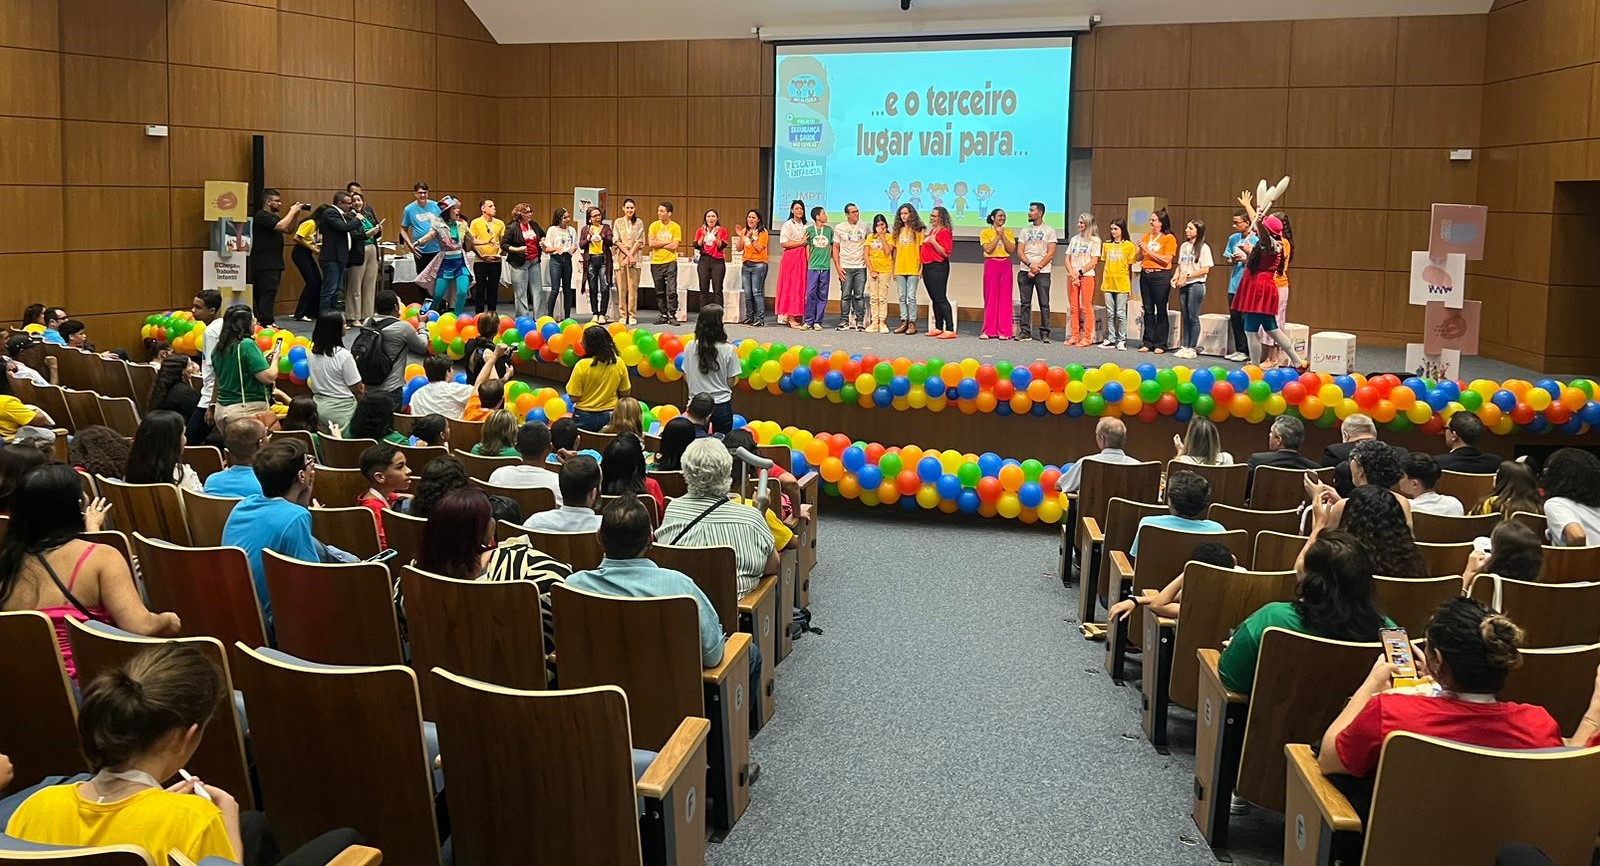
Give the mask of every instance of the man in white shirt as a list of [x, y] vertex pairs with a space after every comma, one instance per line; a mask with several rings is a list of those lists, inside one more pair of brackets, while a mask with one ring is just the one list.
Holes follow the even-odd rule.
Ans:
[[867, 226], [861, 223], [859, 207], [852, 202], [845, 206], [846, 220], [834, 228], [835, 262], [841, 288], [841, 318], [838, 330], [865, 330], [866, 316], [866, 298], [865, 291], [867, 278], [865, 241], [869, 233]]
[[1445, 516], [1464, 516], [1463, 504], [1456, 497], [1440, 494], [1434, 490], [1442, 472], [1430, 455], [1413, 452], [1404, 463], [1404, 476], [1399, 486], [1400, 491], [1411, 500], [1412, 511]]
[[223, 322], [221, 314], [222, 299], [219, 291], [209, 289], [202, 291], [192, 299], [192, 312], [196, 321], [204, 323], [202, 356], [201, 360], [202, 388], [196, 411], [190, 416], [186, 433], [188, 442], [198, 445], [207, 441], [214, 423], [215, 373], [210, 353], [219, 340]]
[[550, 532], [597, 532], [601, 523], [601, 516], [594, 507], [599, 497], [601, 469], [594, 459], [585, 455], [578, 455], [564, 462], [557, 474], [563, 502], [576, 504], [563, 504], [555, 510], [535, 513], [525, 521], [524, 526], [531, 530]]
[[[446, 357], [434, 355], [423, 360], [424, 373], [429, 382], [413, 392], [409, 405], [412, 414], [419, 417], [430, 414], [438, 414], [450, 419], [463, 419], [468, 402], [480, 386], [494, 377], [498, 362], [507, 354], [509, 347], [504, 344], [496, 344], [491, 358], [486, 348], [484, 361], [474, 382], [470, 384], [450, 380], [455, 365]], [[512, 370], [508, 365], [507, 379]]]
[[522, 464], [497, 468], [489, 477], [488, 483], [495, 486], [515, 488], [544, 488], [553, 491], [558, 507], [564, 503], [557, 472], [547, 467], [546, 462], [550, 452], [551, 442], [549, 429], [543, 422], [527, 422], [518, 431], [516, 447], [522, 459]]
[[1118, 418], [1104, 417], [1096, 424], [1095, 439], [1101, 450], [1096, 454], [1087, 456], [1071, 465], [1061, 477], [1057, 485], [1058, 490], [1070, 493], [1077, 492], [1081, 484], [1083, 463], [1092, 460], [1112, 463], [1129, 464], [1142, 462], [1124, 453], [1123, 447], [1127, 433], [1125, 423]]
[[57, 358], [47, 355], [43, 357], [43, 363], [50, 375], [50, 380], [20, 360], [20, 354], [34, 344], [36, 338], [28, 334], [19, 334], [10, 338], [6, 344], [7, 368], [11, 375], [20, 378], [26, 379], [38, 386], [48, 386], [56, 383], [51, 380], [58, 376]]
[[1029, 209], [1029, 224], [1017, 233], [1017, 252], [1022, 265], [1017, 276], [1019, 295], [1017, 340], [1031, 339], [1029, 323], [1034, 295], [1037, 291], [1040, 315], [1040, 340], [1050, 343], [1050, 305], [1051, 267], [1056, 250], [1058, 238], [1054, 228], [1044, 223], [1045, 207], [1042, 202], [1031, 202]]

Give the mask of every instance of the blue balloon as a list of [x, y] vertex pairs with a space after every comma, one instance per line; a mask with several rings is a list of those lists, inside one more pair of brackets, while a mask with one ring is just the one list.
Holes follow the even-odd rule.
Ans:
[[983, 476], [988, 477], [997, 477], [999, 470], [1003, 465], [1003, 461], [998, 455], [993, 452], [985, 452], [978, 457], [978, 465]]
[[1348, 375], [1342, 375], [1333, 379], [1333, 383], [1339, 388], [1345, 397], [1352, 397], [1356, 388], [1356, 384], [1354, 378]]
[[296, 362], [305, 360], [307, 356], [307, 352], [304, 346], [297, 346], [292, 347], [289, 351], [288, 357], [292, 362]]
[[1113, 381], [1105, 384], [1101, 391], [1101, 395], [1108, 404], [1120, 402], [1124, 397], [1124, 389], [1120, 382]]
[[994, 410], [994, 414], [1001, 417], [1006, 417], [1014, 413], [1008, 401], [1002, 401], [997, 404]]
[[672, 362], [679, 371], [683, 373], [685, 360], [687, 353], [680, 352], [680, 354], [675, 357]]
[[1553, 400], [1558, 400], [1562, 393], [1562, 386], [1556, 379], [1546, 377], [1540, 381], [1534, 386], [1545, 390], [1550, 394]]
[[841, 463], [847, 471], [859, 473], [866, 464], [866, 457], [862, 448], [852, 445], [844, 450], [841, 456]]
[[906, 511], [914, 511], [918, 509], [918, 504], [914, 495], [902, 495], [898, 501], [899, 506]]
[[1226, 376], [1226, 380], [1233, 388], [1235, 392], [1243, 392], [1248, 389], [1251, 380], [1248, 375], [1241, 370], [1232, 370]]
[[836, 392], [842, 389], [844, 382], [843, 374], [839, 371], [835, 370], [830, 370], [824, 377], [824, 385], [827, 390]]
[[1592, 400], [1586, 402], [1585, 406], [1577, 413], [1577, 417], [1585, 423], [1593, 426], [1600, 423], [1600, 402]]
[[536, 327], [536, 322], [532, 317], [526, 316], [522, 316], [515, 319], [514, 326], [521, 335], [525, 335]]
[[791, 374], [783, 374], [780, 378], [778, 384], [782, 393], [792, 393], [795, 389], [792, 376]]
[[460, 372], [455, 375], [453, 382], [460, 384], [469, 384], [469, 381], [465, 372]]
[[418, 375], [411, 378], [407, 383], [407, 388], [414, 390], [415, 388], [419, 388], [427, 383], [426, 377], [422, 375]]
[[1030, 409], [1030, 415], [1038, 417], [1043, 417], [1049, 413], [1045, 403], [1035, 402]]
[[304, 360], [300, 360], [292, 362], [292, 372], [293, 378], [304, 381], [309, 378], [309, 364]]
[[903, 397], [909, 394], [911, 387], [911, 383], [908, 377], [898, 375], [893, 377], [888, 387], [893, 397]]
[[1152, 380], [1156, 378], [1157, 374], [1157, 369], [1154, 364], [1147, 362], [1137, 366], [1135, 369], [1140, 376], [1142, 380]]
[[1442, 387], [1435, 387], [1426, 393], [1426, 403], [1436, 412], [1444, 410], [1451, 400]]
[[1002, 463], [1002, 466], [1020, 466], [1022, 462], [1014, 458], [1005, 458]]
[[1193, 407], [1189, 404], [1180, 404], [1178, 408], [1172, 417], [1176, 422], [1188, 422], [1193, 416]]
[[1535, 434], [1543, 434], [1548, 433], [1551, 428], [1550, 422], [1541, 414], [1536, 414], [1527, 426], [1523, 429]]
[[883, 475], [881, 469], [873, 464], [866, 464], [857, 473], [857, 478], [862, 490], [875, 490], [883, 483]]
[[541, 336], [546, 340], [555, 334], [560, 333], [560, 326], [556, 323], [550, 322], [540, 329]]
[[978, 512], [981, 501], [975, 490], [971, 489], [963, 489], [959, 494], [957, 498], [957, 504], [960, 512], [966, 514], [973, 514]]
[[973, 399], [977, 397], [980, 389], [977, 381], [973, 378], [968, 377], [961, 379], [957, 387], [957, 394], [960, 399]]
[[803, 366], [799, 366], [789, 375], [793, 384], [796, 389], [806, 389], [813, 379], [813, 375], [809, 367]]
[[[1435, 385], [1435, 389], [1445, 396], [1446, 403], [1460, 400], [1461, 392], [1460, 386], [1453, 380], [1445, 379], [1440, 381]], [[1435, 408], [1441, 409], [1444, 407], [1440, 406]]]
[[529, 410], [525, 418], [525, 422], [530, 422], [547, 423], [547, 415], [542, 407], [536, 407]]
[[944, 473], [935, 482], [937, 492], [942, 499], [951, 500], [957, 499], [962, 491], [962, 487], [958, 479], [954, 474]]
[[1010, 375], [1010, 380], [1016, 389], [1021, 390], [1025, 390], [1032, 380], [1032, 373], [1024, 366], [1018, 366], [1013, 368]]
[[949, 391], [941, 380], [930, 378], [923, 383], [924, 390], [929, 399], [933, 399], [947, 396]]
[[1583, 432], [1585, 426], [1579, 417], [1575, 416], [1564, 423], [1558, 426], [1557, 429], [1560, 433], [1568, 435], [1577, 435]]
[[893, 396], [887, 386], [879, 386], [874, 391], [872, 395], [872, 399], [875, 406], [881, 408], [886, 408], [892, 405], [893, 400]]
[[1210, 395], [1216, 379], [1209, 369], [1201, 369], [1193, 372], [1190, 380], [1200, 394]]
[[1517, 400], [1516, 395], [1508, 390], [1501, 389], [1494, 392], [1490, 398], [1490, 402], [1497, 406], [1503, 412], [1509, 412], [1516, 408]]
[[1412, 376], [1405, 379], [1402, 383], [1404, 386], [1412, 390], [1414, 394], [1421, 396], [1427, 392], [1428, 387], [1424, 380], [1416, 376]]
[[943, 473], [942, 463], [939, 458], [929, 455], [921, 458], [916, 466], [917, 474], [920, 480], [926, 483], [936, 482]]
[[1070, 418], [1076, 418], [1080, 417], [1085, 413], [1081, 403], [1070, 403], [1065, 414]]
[[1019, 501], [1024, 507], [1035, 508], [1043, 501], [1044, 493], [1040, 484], [1036, 481], [1025, 481], [1017, 493]]

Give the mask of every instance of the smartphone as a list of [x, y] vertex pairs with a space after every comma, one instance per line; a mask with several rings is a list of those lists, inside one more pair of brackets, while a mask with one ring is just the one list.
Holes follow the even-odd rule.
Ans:
[[1473, 546], [1475, 551], [1488, 556], [1492, 551], [1491, 538], [1484, 536], [1479, 536], [1473, 540]]
[[394, 558], [398, 555], [398, 551], [394, 549], [390, 548], [382, 551], [364, 561], [375, 562], [379, 563], [386, 562]]
[[1396, 681], [1417, 679], [1417, 672], [1407, 631], [1402, 628], [1380, 629], [1380, 640], [1386, 657], [1397, 669], [1392, 678]]

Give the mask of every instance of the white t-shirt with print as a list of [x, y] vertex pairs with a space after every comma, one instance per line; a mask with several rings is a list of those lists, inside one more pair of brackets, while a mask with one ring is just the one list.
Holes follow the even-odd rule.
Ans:
[[1214, 266], [1213, 258], [1208, 244], [1200, 243], [1198, 255], [1196, 255], [1194, 242], [1186, 241], [1180, 247], [1177, 262], [1181, 282], [1175, 281], [1180, 286], [1201, 281], [1192, 279], [1187, 276], [1190, 272], [1203, 268], [1210, 268]]
[[1072, 270], [1085, 276], [1095, 276], [1095, 269], [1087, 266], [1101, 257], [1102, 240], [1095, 236], [1086, 237], [1076, 234], [1068, 241], [1067, 256], [1068, 261], [1072, 266]]
[[314, 396], [347, 398], [353, 396], [353, 387], [363, 383], [353, 355], [347, 348], [337, 346], [332, 355], [311, 354], [306, 357], [310, 373], [310, 386]]
[[1055, 228], [1047, 224], [1035, 225], [1030, 224], [1016, 231], [1016, 239], [1020, 250], [1023, 263], [1030, 265], [1041, 262], [1047, 267], [1051, 264], [1045, 257], [1050, 245], [1059, 241]]
[[847, 270], [864, 269], [866, 265], [865, 241], [869, 233], [869, 228], [863, 221], [853, 225], [846, 220], [834, 226], [835, 241], [839, 248], [840, 267]]

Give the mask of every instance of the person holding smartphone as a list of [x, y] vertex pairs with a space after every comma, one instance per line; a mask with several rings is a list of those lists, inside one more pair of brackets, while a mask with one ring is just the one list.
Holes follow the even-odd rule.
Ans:
[[256, 322], [249, 306], [240, 304], [230, 307], [225, 313], [217, 344], [211, 351], [216, 387], [210, 421], [217, 427], [225, 430], [228, 423], [236, 418], [261, 415], [270, 411], [271, 391], [279, 373], [278, 358], [281, 343], [273, 342], [265, 353], [252, 337]]

